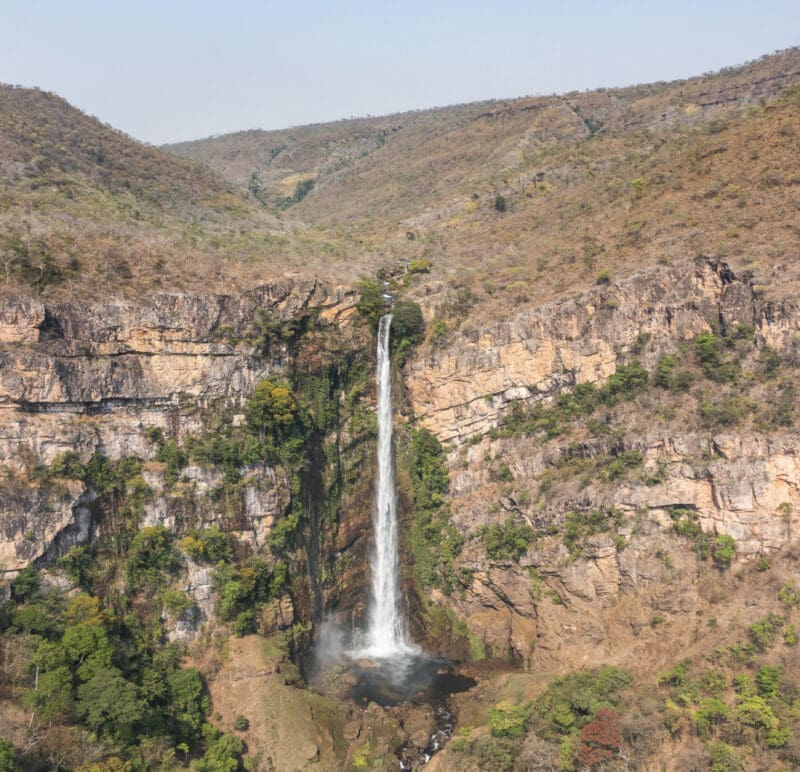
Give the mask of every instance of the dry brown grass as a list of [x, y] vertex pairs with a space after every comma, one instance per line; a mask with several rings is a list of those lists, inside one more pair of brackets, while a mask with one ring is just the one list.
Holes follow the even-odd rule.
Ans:
[[[742, 67], [685, 81], [554, 97], [533, 97], [267, 132], [248, 132], [172, 147], [173, 151], [203, 161], [229, 179], [228, 183], [204, 167], [140, 144], [70, 107], [56, 96], [23, 89], [0, 87], [0, 294], [32, 291], [43, 295], [136, 294], [159, 288], [237, 290], [289, 272], [346, 282], [394, 261], [424, 257], [434, 262], [431, 275], [415, 278], [417, 296], [434, 292], [442, 298], [464, 286], [474, 293], [473, 323], [586, 286], [605, 268], [615, 277], [658, 261], [679, 261], [703, 253], [731, 261], [735, 270], [752, 270], [767, 292], [796, 291], [791, 258], [797, 253], [798, 97], [780, 95], [800, 77], [800, 50], [794, 49]], [[311, 178], [315, 187], [294, 202], [292, 190]], [[505, 211], [498, 211], [497, 195], [505, 199]]]
[[[751, 270], [769, 291], [792, 290], [784, 275], [797, 249], [797, 172], [800, 162], [793, 126], [798, 125], [798, 99], [780, 95], [800, 79], [800, 50], [794, 49], [745, 66], [681, 82], [468, 105], [380, 118], [348, 121], [276, 132], [246, 132], [171, 147], [174, 152], [203, 161], [233, 181], [246, 185], [255, 174], [267, 203], [286, 192], [280, 186], [300, 175], [315, 175], [315, 187], [281, 216], [301, 219], [331, 239], [350, 244], [361, 268], [426, 256], [435, 263], [432, 275], [418, 281], [420, 295], [440, 288], [468, 286], [479, 300], [474, 321], [495, 316], [509, 306], [542, 301], [590, 284], [602, 268], [615, 277], [657, 261], [671, 262], [706, 254], [731, 260], [736, 270]], [[505, 212], [496, 209], [496, 196], [505, 198]]]

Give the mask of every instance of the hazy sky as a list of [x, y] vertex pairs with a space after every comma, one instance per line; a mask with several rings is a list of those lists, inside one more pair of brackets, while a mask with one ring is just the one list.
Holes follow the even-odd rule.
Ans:
[[685, 77], [739, 63], [800, 43], [800, 0], [717, 0], [607, 1], [471, 0], [339, 1], [203, 0], [0, 0], [0, 81], [54, 90], [77, 106], [140, 139], [158, 144], [248, 128], [271, 128], [484, 99], [549, 93]]

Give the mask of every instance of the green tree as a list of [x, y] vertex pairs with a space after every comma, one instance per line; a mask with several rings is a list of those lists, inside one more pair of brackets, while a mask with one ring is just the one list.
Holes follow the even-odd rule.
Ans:
[[723, 742], [716, 742], [709, 746], [710, 761], [709, 772], [738, 772], [745, 769], [744, 763], [734, 747]]
[[78, 676], [82, 681], [89, 681], [97, 671], [107, 669], [112, 665], [113, 649], [106, 630], [100, 625], [79, 624], [67, 627], [64, 633], [61, 644], [66, 660], [75, 669]]
[[702, 701], [692, 718], [695, 730], [700, 737], [707, 738], [711, 735], [712, 728], [725, 720], [729, 714], [728, 706], [718, 698], [707, 698]]
[[715, 544], [712, 554], [714, 561], [721, 566], [729, 566], [733, 559], [736, 549], [735, 540], [729, 535], [723, 534], [716, 537]]
[[73, 702], [72, 681], [72, 674], [67, 666], [62, 666], [38, 674], [35, 688], [27, 693], [24, 700], [26, 706], [38, 713], [39, 717], [45, 720], [56, 718], [68, 719], [72, 711]]
[[487, 555], [494, 560], [507, 560], [517, 562], [528, 547], [534, 536], [533, 530], [525, 524], [515, 525], [513, 517], [509, 517], [503, 524], [495, 524], [482, 528], [480, 533]]
[[14, 746], [6, 740], [0, 739], [0, 772], [19, 772], [20, 768], [17, 763], [16, 756], [16, 752]]
[[167, 679], [169, 697], [168, 712], [175, 725], [175, 734], [181, 740], [190, 740], [195, 737], [201, 728], [209, 708], [208, 698], [204, 694], [203, 683], [199, 673], [195, 668], [180, 668], [171, 673]]
[[36, 593], [39, 588], [40, 581], [37, 570], [33, 565], [29, 565], [21, 570], [17, 576], [11, 583], [11, 592], [12, 598], [18, 602], [21, 602], [31, 598]]
[[248, 427], [260, 440], [262, 447], [262, 453], [266, 458], [276, 453], [286, 463], [294, 463], [298, 461], [309, 430], [307, 416], [298, 404], [288, 383], [272, 378], [263, 381], [257, 386], [254, 393], [248, 401], [245, 411]]
[[360, 294], [359, 300], [356, 307], [358, 312], [369, 322], [370, 326], [374, 333], [377, 329], [379, 320], [386, 312], [386, 303], [383, 297], [384, 291], [383, 285], [377, 280], [370, 278], [363, 278], [356, 284]]
[[672, 373], [676, 362], [674, 356], [670, 355], [665, 355], [658, 362], [653, 379], [654, 385], [660, 388], [669, 389], [672, 382]]
[[393, 355], [398, 366], [402, 366], [411, 348], [423, 340], [425, 333], [425, 324], [419, 305], [411, 301], [398, 301], [391, 310], [392, 318], [390, 332], [393, 345]]
[[126, 577], [131, 588], [137, 589], [146, 584], [153, 585], [161, 580], [165, 571], [169, 572], [175, 569], [177, 565], [177, 555], [173, 546], [171, 534], [161, 525], [143, 528], [135, 535], [131, 543], [126, 564]]
[[489, 726], [492, 737], [522, 737], [525, 733], [532, 710], [530, 705], [515, 706], [507, 702], [501, 702], [489, 710]]
[[79, 686], [77, 692], [76, 713], [95, 733], [107, 735], [121, 742], [128, 743], [134, 741], [136, 725], [144, 719], [147, 709], [146, 703], [141, 699], [138, 687], [125, 679], [117, 668], [111, 667], [98, 670], [87, 682]]

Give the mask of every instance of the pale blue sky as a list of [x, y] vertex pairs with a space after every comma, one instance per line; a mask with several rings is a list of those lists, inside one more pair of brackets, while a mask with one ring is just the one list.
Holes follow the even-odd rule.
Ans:
[[743, 62], [800, 43], [800, 0], [635, 2], [626, 0], [553, 2], [502, 0], [442, 0], [390, 2], [356, 0], [289, 2], [230, 0], [226, 3], [203, 0], [0, 0], [0, 81], [53, 90], [77, 106], [140, 139], [158, 144], [248, 128], [272, 128], [485, 99], [561, 92], [685, 77]]

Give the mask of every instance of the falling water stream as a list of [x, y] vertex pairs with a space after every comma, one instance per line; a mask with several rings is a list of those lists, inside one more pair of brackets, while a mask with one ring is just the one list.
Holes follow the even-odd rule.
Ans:
[[399, 587], [398, 530], [393, 451], [393, 415], [391, 377], [390, 337], [392, 314], [382, 316], [379, 322], [377, 352], [377, 403], [378, 419], [377, 498], [374, 519], [375, 544], [372, 559], [372, 583], [368, 619], [367, 644], [364, 654], [368, 657], [379, 660], [390, 659], [394, 660], [419, 653], [419, 648], [411, 644], [408, 637], [408, 627]]
[[356, 634], [346, 653], [357, 679], [350, 693], [357, 700], [395, 706], [405, 702], [430, 704], [434, 709], [434, 724], [429, 746], [425, 751], [425, 761], [438, 750], [452, 732], [455, 717], [448, 703], [449, 695], [471, 688], [476, 681], [455, 673], [453, 661], [429, 655], [410, 639], [407, 609], [401, 590], [393, 441], [392, 367], [390, 347], [392, 314], [385, 314], [379, 321], [377, 348], [377, 407], [378, 421], [376, 502], [374, 512], [374, 547], [370, 558], [371, 584], [366, 630]]

